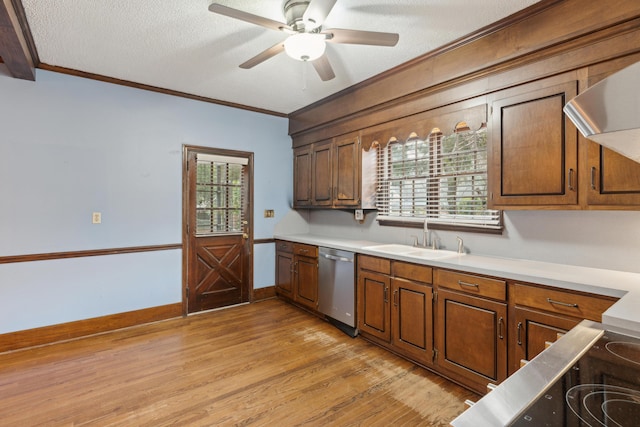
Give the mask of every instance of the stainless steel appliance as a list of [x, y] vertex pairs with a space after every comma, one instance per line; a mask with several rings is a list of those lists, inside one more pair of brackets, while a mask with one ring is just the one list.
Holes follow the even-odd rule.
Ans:
[[355, 312], [355, 255], [351, 252], [323, 247], [319, 247], [318, 310], [327, 316], [331, 322], [353, 338], [357, 335]]
[[567, 426], [571, 427], [622, 426], [640, 426], [640, 333], [611, 327], [589, 321], [583, 321], [558, 341], [527, 364], [453, 421], [452, 426]]
[[594, 141], [636, 161], [640, 162], [640, 62], [636, 63], [613, 74], [589, 88], [566, 104], [564, 111], [584, 136]]

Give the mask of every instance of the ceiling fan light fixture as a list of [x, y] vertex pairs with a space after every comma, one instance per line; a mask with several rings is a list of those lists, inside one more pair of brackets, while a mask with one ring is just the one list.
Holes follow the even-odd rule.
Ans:
[[326, 48], [325, 35], [321, 34], [300, 33], [298, 34], [292, 35], [284, 41], [284, 48], [287, 55], [294, 59], [301, 61], [312, 61], [318, 58], [324, 54]]

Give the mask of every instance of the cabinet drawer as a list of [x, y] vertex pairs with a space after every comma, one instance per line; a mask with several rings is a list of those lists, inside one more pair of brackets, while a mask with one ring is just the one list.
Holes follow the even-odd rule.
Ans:
[[432, 268], [427, 266], [420, 265], [396, 261], [394, 261], [392, 266], [393, 276], [397, 278], [402, 278], [431, 285], [432, 281]]
[[604, 297], [591, 296], [574, 293], [570, 291], [556, 290], [520, 284], [514, 284], [512, 294], [513, 304], [537, 308], [551, 312], [564, 314], [583, 319], [588, 319], [594, 321], [601, 322], [602, 313], [615, 303], [615, 300]]
[[293, 253], [293, 243], [288, 241], [276, 240], [276, 250], [282, 252]]
[[363, 255], [359, 255], [358, 260], [358, 268], [360, 269], [372, 271], [381, 273], [389, 275], [391, 272], [391, 263], [389, 259], [386, 259], [368, 256]]
[[502, 280], [491, 279], [483, 277], [444, 270], [435, 270], [435, 282], [439, 287], [443, 287], [476, 295], [506, 301], [506, 282]]
[[318, 247], [316, 246], [297, 243], [293, 243], [293, 253], [297, 255], [305, 256], [310, 257], [318, 257]]

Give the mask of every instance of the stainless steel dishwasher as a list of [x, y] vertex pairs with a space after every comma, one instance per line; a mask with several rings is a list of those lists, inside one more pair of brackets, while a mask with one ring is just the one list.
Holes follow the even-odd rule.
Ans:
[[328, 320], [344, 332], [353, 337], [357, 335], [355, 312], [355, 254], [351, 252], [323, 247], [319, 247], [319, 254], [318, 310], [327, 316]]

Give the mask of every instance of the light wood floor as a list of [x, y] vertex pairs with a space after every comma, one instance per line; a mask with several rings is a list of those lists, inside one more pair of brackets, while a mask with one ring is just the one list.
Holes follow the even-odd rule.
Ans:
[[128, 329], [74, 341], [0, 355], [0, 426], [67, 426], [262, 425], [287, 426], [296, 425], [443, 426], [464, 410], [463, 400], [477, 396], [360, 338], [352, 339], [327, 323], [284, 302], [276, 299]]

